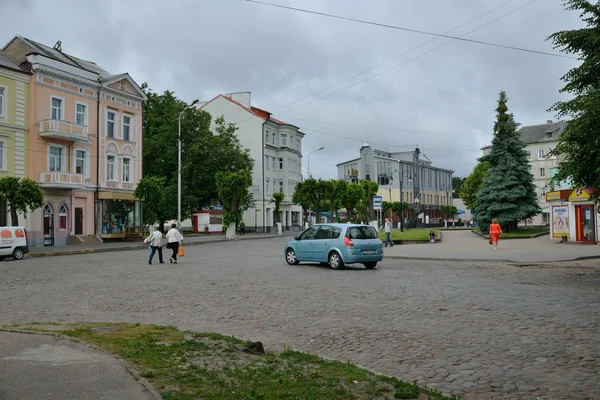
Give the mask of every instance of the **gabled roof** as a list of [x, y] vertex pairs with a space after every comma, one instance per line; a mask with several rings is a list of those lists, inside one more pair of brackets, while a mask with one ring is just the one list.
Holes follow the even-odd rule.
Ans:
[[242, 104], [237, 101], [232, 99], [229, 97], [222, 94], [219, 94], [209, 101], [203, 102], [198, 106], [198, 109], [203, 109], [207, 105], [217, 99], [222, 98], [242, 108], [251, 114], [255, 116], [264, 120], [268, 120], [281, 125], [285, 125], [292, 126], [298, 128], [297, 126], [287, 123], [272, 117], [272, 113], [263, 109], [254, 106], [246, 107]]
[[119, 74], [114, 74], [99, 78], [99, 81], [106, 86], [110, 85], [110, 84], [124, 80], [127, 80], [144, 100], [147, 100], [147, 96], [142, 89], [128, 73], [123, 73]]
[[0, 67], [8, 68], [9, 69], [24, 73], [29, 73], [31, 72], [22, 67], [14, 61], [11, 57], [7, 55], [4, 51], [0, 50]]
[[525, 144], [529, 144], [543, 142], [548, 142], [557, 141], [559, 135], [563, 132], [567, 125], [567, 121], [561, 121], [559, 122], [551, 122], [544, 124], [528, 126], [523, 126], [517, 131]]

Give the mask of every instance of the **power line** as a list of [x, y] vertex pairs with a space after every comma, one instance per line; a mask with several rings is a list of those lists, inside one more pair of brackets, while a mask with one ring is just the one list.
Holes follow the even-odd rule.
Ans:
[[[428, 44], [439, 39], [440, 38], [436, 37], [408, 50], [387, 60], [351, 76], [347, 78], [313, 93], [287, 104], [286, 104], [273, 110], [276, 111], [311, 97], [334, 87], [373, 70], [394, 60], [403, 56]], [[510, 0], [490, 10], [444, 33], [445, 34], [449, 34], [491, 13], [517, 0]]]
[[518, 51], [554, 57], [573, 59], [577, 59], [578, 58], [557, 53], [553, 53], [514, 46], [504, 45], [490, 42], [471, 39], [436, 33], [398, 26], [353, 18], [327, 13], [304, 9], [287, 6], [255, 0], [245, 0], [246, 2], [258, 4], [295, 11], [305, 13], [317, 15], [354, 22], [382, 27], [409, 32], [441, 37], [472, 43], [495, 47]]
[[[359, 81], [328, 94], [283, 112], [290, 112], [323, 99], [360, 84], [408, 63], [434, 51], [454, 41], [454, 38], [414, 57], [404, 61], [389, 68]], [[463, 37], [488, 25], [502, 18], [515, 12], [536, 1], [537, 0], [532, 0], [510, 11], [492, 20], [461, 35]], [[422, 46], [418, 46], [414, 49], [421, 47]], [[426, 43], [434, 41], [432, 40]]]

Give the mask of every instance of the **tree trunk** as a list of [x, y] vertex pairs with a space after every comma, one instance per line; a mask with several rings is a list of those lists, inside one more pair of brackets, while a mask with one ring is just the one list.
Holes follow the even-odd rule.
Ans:
[[18, 215], [16, 211], [12, 206], [11, 208], [11, 220], [12, 226], [19, 226], [18, 217]]
[[335, 207], [333, 203], [331, 203], [330, 206], [330, 221], [328, 222], [332, 223], [334, 222], [333, 217], [334, 219], [334, 209]]
[[226, 232], [226, 239], [230, 240], [234, 240], [236, 237], [236, 226], [235, 222], [231, 222], [228, 226]]

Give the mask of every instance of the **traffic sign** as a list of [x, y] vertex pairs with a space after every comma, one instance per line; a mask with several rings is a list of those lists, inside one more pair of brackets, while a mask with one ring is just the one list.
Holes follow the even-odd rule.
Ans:
[[223, 206], [221, 205], [217, 205], [216, 207], [215, 205], [215, 210], [220, 211], [224, 210], [223, 209]]
[[382, 208], [382, 196], [373, 196], [373, 209], [376, 210], [381, 210]]

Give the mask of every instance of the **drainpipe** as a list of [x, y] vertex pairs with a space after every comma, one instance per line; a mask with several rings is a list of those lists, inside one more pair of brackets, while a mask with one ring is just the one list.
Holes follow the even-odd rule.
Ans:
[[265, 163], [264, 159], [265, 151], [265, 127], [270, 117], [268, 113], [266, 118], [262, 124], [262, 137], [261, 141], [262, 145], [262, 159], [261, 163], [262, 167], [262, 205], [263, 227], [263, 233], [266, 233], [266, 222], [265, 199]]
[[97, 153], [96, 157], [97, 161], [96, 182], [96, 187], [94, 201], [94, 235], [99, 238], [98, 231], [98, 207], [97, 205], [99, 201], [98, 197], [100, 188], [99, 180], [100, 162], [100, 113], [101, 109], [100, 105], [101, 97], [102, 84], [99, 86], [97, 96], [97, 128], [96, 147]]

